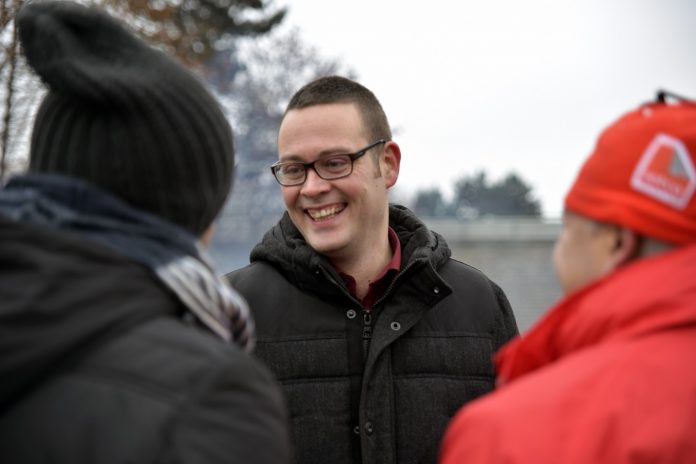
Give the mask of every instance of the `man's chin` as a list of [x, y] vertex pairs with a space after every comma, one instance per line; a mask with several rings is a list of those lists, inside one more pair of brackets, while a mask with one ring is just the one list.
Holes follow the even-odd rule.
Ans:
[[343, 240], [341, 240], [337, 237], [315, 237], [310, 236], [308, 240], [306, 236], [307, 242], [314, 250], [332, 260], [340, 257], [344, 252], [346, 245]]
[[318, 240], [310, 240], [308, 242], [311, 247], [318, 252], [322, 254], [327, 256], [331, 256], [337, 253], [341, 247], [337, 244], [330, 241], [322, 240], [316, 241]]

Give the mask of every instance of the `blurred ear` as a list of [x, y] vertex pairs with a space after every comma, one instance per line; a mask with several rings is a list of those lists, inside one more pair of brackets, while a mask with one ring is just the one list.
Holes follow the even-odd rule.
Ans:
[[214, 233], [214, 223], [213, 223], [203, 232], [199, 238], [200, 243], [207, 248], [209, 245], [213, 237]]
[[385, 184], [387, 189], [392, 187], [396, 182], [399, 176], [401, 153], [398, 144], [392, 141], [387, 141], [383, 149], [383, 154], [380, 158], [380, 168], [385, 180]]
[[637, 233], [624, 227], [616, 227], [614, 233], [615, 237], [614, 245], [609, 258], [609, 263], [613, 270], [631, 261], [640, 254], [641, 238]]

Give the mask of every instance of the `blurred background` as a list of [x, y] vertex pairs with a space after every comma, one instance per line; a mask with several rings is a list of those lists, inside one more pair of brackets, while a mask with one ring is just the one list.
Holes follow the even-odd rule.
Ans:
[[[236, 133], [237, 163], [234, 191], [220, 220], [211, 255], [221, 273], [247, 264], [250, 249], [284, 211], [278, 187], [267, 168], [276, 160], [276, 132], [286, 102], [297, 88], [318, 76], [339, 73], [356, 79], [375, 92], [384, 107], [402, 150], [401, 174], [391, 200], [409, 206], [450, 242], [454, 257], [484, 271], [507, 291], [521, 327], [525, 331], [560, 294], [550, 262], [564, 195], [584, 157], [590, 153], [599, 132], [622, 113], [653, 98], [659, 87], [696, 98], [696, 3], [691, 0], [503, 0], [444, 2], [286, 0], [96, 0], [81, 2], [103, 5], [154, 45], [174, 54], [203, 78], [222, 101]], [[32, 117], [44, 90], [28, 72], [17, 47], [14, 16], [25, 0], [0, 0], [0, 179], [4, 180], [25, 168]]]

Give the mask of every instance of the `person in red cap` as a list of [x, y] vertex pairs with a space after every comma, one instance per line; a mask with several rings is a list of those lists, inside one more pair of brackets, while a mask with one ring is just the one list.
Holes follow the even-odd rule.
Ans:
[[495, 392], [462, 408], [450, 423], [441, 448], [440, 464], [469, 463], [691, 463], [696, 462], [696, 370], [694, 366], [696, 335], [696, 103], [660, 91], [657, 100], [628, 113], [603, 132], [566, 198], [563, 228], [554, 251], [554, 263], [565, 297], [523, 336], [508, 343], [495, 356], [499, 385]]

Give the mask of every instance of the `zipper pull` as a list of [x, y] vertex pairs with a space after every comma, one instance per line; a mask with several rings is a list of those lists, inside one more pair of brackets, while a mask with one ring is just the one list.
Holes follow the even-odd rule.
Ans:
[[372, 320], [372, 316], [370, 311], [364, 310], [363, 313], [363, 323], [364, 321], [363, 330], [363, 339], [370, 339], [372, 334], [372, 325], [371, 327]]
[[363, 346], [363, 361], [367, 360], [367, 356], [372, 335], [372, 313], [368, 310], [363, 310]]

